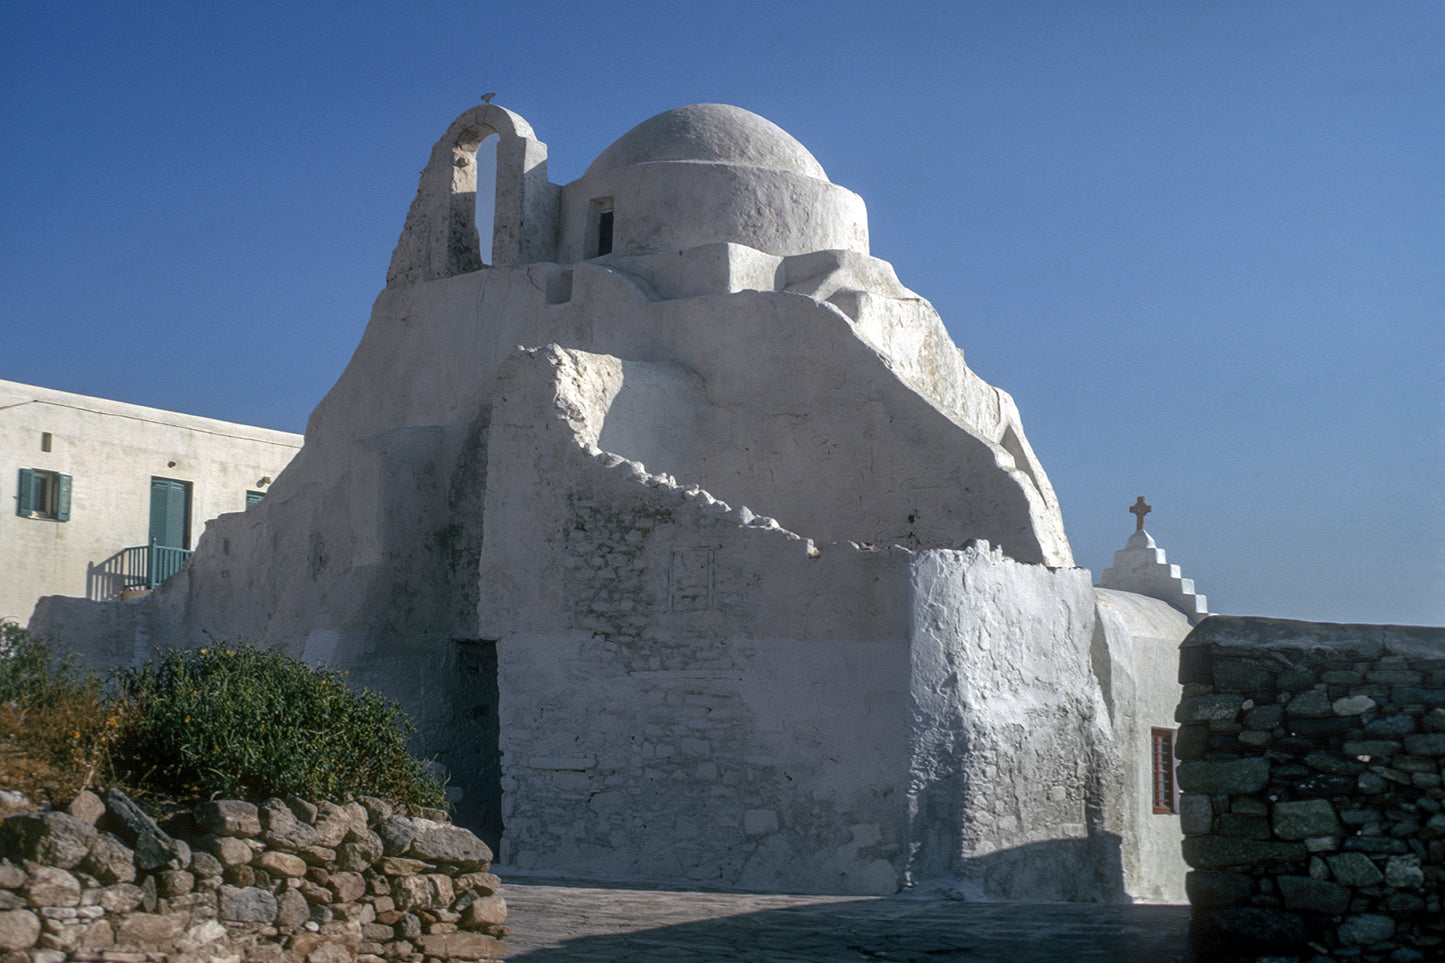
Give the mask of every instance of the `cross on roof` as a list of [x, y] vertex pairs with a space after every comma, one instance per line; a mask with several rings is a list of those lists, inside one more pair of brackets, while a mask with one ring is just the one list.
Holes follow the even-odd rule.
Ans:
[[1130, 513], [1135, 514], [1137, 520], [1136, 531], [1143, 531], [1144, 527], [1144, 517], [1152, 510], [1152, 506], [1147, 504], [1143, 496], [1139, 496], [1135, 504], [1129, 509]]

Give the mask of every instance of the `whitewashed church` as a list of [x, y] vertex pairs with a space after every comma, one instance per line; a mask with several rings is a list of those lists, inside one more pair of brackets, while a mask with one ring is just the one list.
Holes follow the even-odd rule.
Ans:
[[[134, 662], [162, 647], [238, 638], [351, 670], [353, 679], [398, 699], [419, 720], [421, 749], [447, 768], [460, 819], [499, 841], [502, 866], [587, 877], [843, 893], [944, 889], [966, 896], [1042, 900], [1181, 900], [1184, 874], [1167, 752], [1177, 698], [1177, 646], [1205, 606], [1141, 527], [1099, 587], [1073, 561], [1054, 492], [1009, 396], [972, 373], [932, 307], [870, 253], [865, 207], [796, 140], [763, 118], [735, 107], [699, 104], [662, 113], [628, 131], [567, 186], [547, 180], [547, 149], [520, 115], [487, 103], [459, 116], [433, 149], [366, 332], [346, 372], [311, 416], [303, 448], [257, 506], [209, 523], [189, 565], [139, 602], [41, 601], [31, 628], [97, 642], [97, 658]], [[496, 145], [495, 226], [488, 237], [475, 224], [478, 147]]]

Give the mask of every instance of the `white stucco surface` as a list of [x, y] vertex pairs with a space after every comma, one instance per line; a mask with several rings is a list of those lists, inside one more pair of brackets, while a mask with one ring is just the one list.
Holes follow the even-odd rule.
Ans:
[[[991, 898], [1113, 899], [1148, 890], [1152, 855], [1132, 856], [1137, 830], [1122, 769], [1140, 762], [1122, 721], [1153, 684], [1177, 702], [1172, 670], [1135, 651], [1133, 620], [1100, 618], [1088, 571], [1074, 568], [1057, 501], [1010, 396], [972, 373], [933, 308], [868, 251], [864, 207], [789, 136], [748, 112], [708, 104], [666, 113], [633, 129], [570, 186], [546, 182], [546, 149], [519, 116], [489, 104], [461, 115], [434, 148], [365, 334], [343, 376], [311, 416], [303, 450], [261, 505], [210, 526], [190, 568], [145, 603], [116, 611], [55, 600], [36, 616], [39, 628], [90, 627], [105, 658], [141, 658], [156, 646], [237, 637], [351, 669], [351, 679], [395, 697], [418, 718], [420, 747], [450, 771], [459, 818], [499, 838], [502, 862], [550, 872], [762, 888], [879, 893], [917, 885]], [[491, 261], [473, 222], [474, 151], [488, 132], [500, 138]], [[613, 212], [612, 252], [594, 254], [602, 211]]]
[[1121, 857], [1126, 888], [1135, 900], [1149, 902], [1183, 902], [1186, 867], [1182, 859], [1180, 817], [1175, 813], [1154, 813], [1152, 803], [1152, 729], [1173, 730], [1179, 687], [1167, 684], [1178, 676], [1180, 642], [1192, 628], [1188, 617], [1167, 602], [1135, 593], [1096, 587], [1096, 622], [1093, 662], [1105, 708], [1110, 740], [1119, 761], [1108, 768], [1109, 778], [1119, 780], [1107, 795], [1117, 801], [1119, 822], [1130, 835]]

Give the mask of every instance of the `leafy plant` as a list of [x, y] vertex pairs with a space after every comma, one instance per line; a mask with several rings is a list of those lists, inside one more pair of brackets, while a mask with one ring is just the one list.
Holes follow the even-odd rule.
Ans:
[[445, 793], [426, 767], [406, 750], [412, 727], [396, 704], [372, 692], [351, 690], [343, 672], [307, 665], [281, 654], [238, 645], [169, 651], [139, 669], [117, 673], [118, 696], [135, 704], [135, 718], [118, 745], [118, 761], [143, 783], [182, 795], [261, 796], [293, 794], [312, 799], [335, 799], [371, 793], [415, 805], [446, 807]]

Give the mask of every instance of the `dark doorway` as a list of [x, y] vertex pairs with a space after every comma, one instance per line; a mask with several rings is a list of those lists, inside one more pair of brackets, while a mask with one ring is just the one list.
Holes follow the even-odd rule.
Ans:
[[497, 854], [502, 834], [497, 659], [495, 640], [457, 639], [455, 643], [456, 670], [452, 685], [451, 743], [441, 760], [450, 772], [452, 785], [462, 792], [455, 804], [454, 821], [475, 831]]

